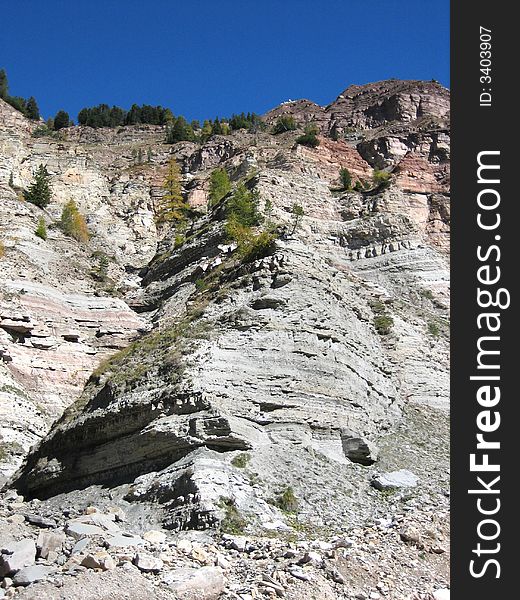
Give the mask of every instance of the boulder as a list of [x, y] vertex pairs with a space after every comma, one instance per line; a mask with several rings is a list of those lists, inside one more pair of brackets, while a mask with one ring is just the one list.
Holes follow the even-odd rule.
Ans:
[[65, 540], [65, 534], [62, 532], [46, 532], [44, 531], [39, 534], [37, 541], [37, 547], [39, 556], [44, 559], [47, 559], [51, 553], [55, 553], [60, 551]]
[[108, 552], [104, 551], [99, 551], [94, 553], [89, 554], [82, 560], [81, 565], [93, 569], [99, 569], [105, 571], [112, 570], [116, 567], [116, 563], [114, 559]]
[[134, 560], [134, 565], [138, 567], [140, 571], [147, 572], [158, 572], [164, 567], [164, 562], [159, 558], [157, 558], [152, 555], [146, 553], [138, 552]]
[[30, 565], [32, 566], [25, 567], [19, 570], [13, 577], [13, 582], [15, 586], [26, 586], [46, 579], [51, 574], [52, 570], [51, 568], [43, 565]]
[[217, 567], [202, 567], [198, 569], [188, 568], [177, 569], [169, 572], [164, 575], [162, 581], [172, 589], [180, 600], [217, 600], [224, 590], [225, 580], [221, 570]]
[[403, 469], [400, 470], [377, 475], [375, 475], [371, 481], [371, 485], [380, 491], [400, 489], [401, 488], [416, 487], [419, 480], [417, 476], [409, 470]]
[[3, 547], [0, 556], [0, 577], [4, 577], [12, 573], [15, 573], [24, 567], [34, 564], [36, 556], [36, 546], [33, 540], [25, 539], [18, 542], [14, 542]]

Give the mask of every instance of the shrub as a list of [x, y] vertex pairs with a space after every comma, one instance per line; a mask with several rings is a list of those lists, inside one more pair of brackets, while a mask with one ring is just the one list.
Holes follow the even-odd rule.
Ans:
[[195, 286], [198, 291], [203, 291], [209, 288], [208, 283], [204, 280], [205, 279], [199, 278], [195, 280]]
[[240, 453], [240, 454], [236, 456], [232, 459], [231, 464], [236, 467], [241, 469], [245, 468], [248, 464], [250, 462], [251, 458], [250, 454], [246, 453]]
[[385, 189], [389, 187], [390, 184], [391, 174], [385, 171], [376, 169], [373, 173], [372, 178], [374, 186], [377, 188]]
[[310, 147], [317, 147], [319, 144], [319, 140], [317, 136], [318, 131], [315, 125], [310, 124], [305, 127], [304, 134], [300, 136], [296, 139], [296, 143]]
[[231, 191], [231, 183], [228, 175], [225, 169], [221, 168], [213, 170], [210, 177], [209, 198], [209, 206], [214, 206]]
[[339, 174], [341, 186], [343, 190], [350, 191], [352, 188], [352, 177], [350, 171], [346, 168], [341, 168]]
[[5, 246], [2, 240], [0, 240], [0, 259], [4, 257], [5, 255]]
[[45, 208], [49, 204], [51, 199], [50, 176], [46, 168], [43, 164], [40, 164], [35, 174], [33, 182], [25, 193], [25, 199], [29, 202], [41, 208]]
[[80, 242], [84, 243], [88, 242], [90, 236], [86, 222], [83, 216], [80, 212], [75, 202], [71, 198], [64, 207], [62, 213], [59, 225], [62, 230], [66, 235], [75, 239]]
[[35, 231], [35, 235], [40, 238], [44, 240], [48, 239], [47, 238], [47, 230], [45, 220], [43, 216], [41, 216], [38, 221], [38, 224]]
[[220, 528], [223, 533], [238, 535], [242, 534], [246, 528], [247, 522], [236, 506], [233, 500], [226, 498], [221, 498], [220, 503], [220, 507], [224, 510], [225, 514], [224, 518], [220, 524]]
[[429, 321], [428, 324], [428, 333], [434, 337], [438, 337], [440, 334], [440, 328], [438, 324], [433, 321]]
[[287, 486], [281, 494], [277, 498], [275, 504], [283, 511], [292, 513], [297, 512], [299, 504], [297, 499], [291, 486]]
[[276, 134], [284, 133], [284, 132], [296, 130], [297, 126], [293, 116], [287, 115], [281, 115], [277, 120], [273, 128], [273, 133]]
[[391, 316], [387, 314], [381, 314], [374, 317], [374, 326], [377, 332], [381, 335], [388, 335], [391, 331], [393, 327], [394, 322]]

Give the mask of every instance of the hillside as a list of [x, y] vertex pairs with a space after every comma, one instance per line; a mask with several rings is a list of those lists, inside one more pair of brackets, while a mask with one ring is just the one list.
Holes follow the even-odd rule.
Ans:
[[[33, 137], [36, 126], [0, 100], [0, 237], [6, 252], [0, 260], [0, 465], [6, 483], [0, 515], [2, 547], [37, 538], [45, 518], [57, 540], [53, 554], [36, 558], [46, 574], [15, 595], [19, 598], [99, 598], [150, 598], [366, 598], [425, 599], [448, 582], [449, 230], [449, 91], [434, 82], [390, 81], [348, 88], [325, 108], [306, 100], [284, 103], [262, 117], [268, 128], [213, 136], [203, 143], [166, 144], [164, 127], [146, 125], [109, 128], [68, 127], [55, 136]], [[248, 256], [230, 242], [226, 219], [235, 190], [242, 185], [253, 197], [273, 240]], [[182, 237], [173, 223], [158, 225], [156, 216], [171, 158], [181, 166], [183, 194], [195, 213]], [[91, 240], [81, 244], [58, 227], [63, 207], [72, 198], [86, 218]], [[52, 201], [44, 210], [22, 200], [39, 164], [47, 165], [52, 189]], [[210, 177], [215, 168], [225, 168], [233, 188], [219, 203], [209, 204]], [[295, 141], [309, 123], [316, 125], [319, 145], [311, 148]], [[293, 117], [297, 129], [276, 135], [269, 130], [283, 116]], [[340, 189], [341, 168], [349, 170], [353, 187]], [[42, 216], [48, 228], [46, 241], [34, 233]], [[122, 530], [135, 536], [121, 542]]]

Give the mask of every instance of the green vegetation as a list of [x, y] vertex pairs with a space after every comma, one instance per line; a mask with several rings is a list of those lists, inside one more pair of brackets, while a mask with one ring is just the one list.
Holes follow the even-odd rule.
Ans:
[[71, 199], [66, 204], [63, 209], [59, 225], [63, 232], [68, 236], [82, 243], [88, 242], [90, 236], [84, 216], [80, 212], [75, 202]]
[[226, 207], [226, 222], [224, 228], [228, 239], [237, 242], [237, 253], [244, 262], [251, 262], [267, 255], [272, 251], [274, 243], [277, 237], [271, 223], [267, 223], [265, 228], [257, 233], [253, 228], [261, 224], [264, 219], [258, 208], [259, 196], [256, 190], [247, 188], [244, 183], [240, 183], [228, 200]]
[[225, 169], [221, 168], [217, 168], [211, 173], [209, 191], [209, 206], [212, 207], [217, 205], [223, 197], [227, 195], [231, 190], [231, 183], [228, 175]]
[[394, 323], [393, 319], [387, 310], [387, 306], [380, 300], [376, 300], [372, 302], [371, 301], [370, 305], [375, 316], [374, 317], [373, 323], [376, 330], [380, 335], [387, 335], [391, 333]]
[[195, 280], [195, 286], [198, 291], [205, 291], [209, 287], [207, 282], [203, 279], [201, 278], [199, 278]]
[[35, 232], [35, 235], [43, 240], [47, 240], [47, 231], [46, 224], [45, 220], [43, 216], [40, 216]]
[[237, 535], [242, 534], [245, 530], [247, 523], [245, 519], [234, 503], [231, 499], [221, 497], [219, 505], [224, 511], [225, 513], [224, 519], [220, 522], [220, 529], [222, 533]]
[[435, 322], [433, 321], [429, 321], [428, 324], [428, 333], [434, 337], [439, 337], [440, 333], [440, 329], [439, 325]]
[[0, 98], [5, 101], [28, 118], [34, 120], [38, 120], [40, 117], [39, 109], [35, 98], [31, 96], [27, 101], [23, 97], [10, 96], [7, 75], [4, 69], [0, 69]]
[[293, 131], [297, 129], [297, 126], [293, 116], [287, 115], [281, 115], [277, 120], [273, 128], [272, 132], [275, 134], [280, 134], [289, 131]]
[[160, 125], [165, 125], [173, 120], [173, 115], [170, 109], [159, 106], [155, 106], [145, 105], [139, 106], [135, 104], [128, 111], [116, 106], [111, 107], [106, 104], [100, 104], [93, 107], [83, 108], [78, 114], [78, 124], [95, 128], [104, 127], [109, 127], [113, 128], [125, 125], [145, 124]]
[[97, 265], [90, 271], [90, 275], [97, 281], [104, 283], [108, 281], [108, 276], [109, 258], [107, 254], [101, 251], [97, 250], [92, 253], [92, 258], [97, 260]]
[[174, 144], [181, 141], [195, 141], [196, 138], [193, 127], [188, 123], [184, 117], [180, 116], [175, 118], [168, 124], [166, 132], [166, 143], [170, 144]]
[[229, 126], [231, 130], [247, 129], [250, 132], [255, 132], [259, 130], [263, 130], [265, 126], [260, 116], [254, 113], [247, 113], [247, 115], [243, 112], [237, 115], [233, 114], [229, 119]]
[[291, 486], [287, 486], [279, 496], [275, 499], [274, 504], [283, 511], [287, 513], [296, 513], [298, 509], [299, 505], [298, 499], [297, 499]]
[[240, 225], [247, 227], [252, 227], [260, 224], [261, 220], [261, 216], [258, 209], [258, 193], [254, 190], [250, 190], [241, 182], [236, 188], [227, 203], [226, 210], [228, 220]]
[[375, 188], [385, 189], [389, 187], [391, 178], [391, 174], [386, 171], [376, 169], [373, 173], [372, 178], [373, 184]]
[[173, 158], [169, 161], [167, 174], [163, 184], [163, 188], [165, 192], [164, 196], [162, 197], [156, 210], [156, 218], [158, 223], [169, 223], [174, 222], [177, 228], [181, 229], [185, 226], [190, 209], [189, 205], [184, 199], [182, 193], [182, 188], [180, 180], [180, 168], [176, 160]]
[[318, 132], [317, 127], [313, 124], [309, 124], [304, 128], [304, 133], [296, 139], [296, 143], [306, 146], [316, 148], [319, 144], [319, 140], [317, 136]]
[[301, 219], [304, 215], [304, 210], [302, 206], [296, 203], [294, 203], [292, 207], [291, 212], [293, 216], [293, 227], [291, 233], [292, 236], [300, 225]]
[[394, 323], [393, 319], [390, 315], [387, 314], [383, 315], [377, 315], [374, 319], [374, 326], [377, 332], [381, 335], [388, 335], [391, 331], [393, 327]]
[[232, 459], [231, 464], [236, 467], [242, 469], [246, 468], [251, 459], [251, 458], [250, 454], [246, 453], [240, 453]]
[[35, 98], [31, 96], [28, 100], [25, 107], [25, 114], [29, 119], [34, 120], [39, 120], [40, 116], [39, 109]]
[[40, 164], [35, 174], [33, 182], [25, 193], [24, 196], [27, 201], [41, 208], [45, 208], [49, 204], [51, 199], [50, 176], [46, 168], [43, 164]]
[[341, 168], [339, 174], [340, 182], [342, 190], [349, 191], [353, 190], [352, 189], [352, 177], [350, 171], [346, 168]]
[[68, 127], [71, 124], [68, 112], [61, 110], [56, 113], [52, 123], [52, 128], [57, 131], [57, 130]]

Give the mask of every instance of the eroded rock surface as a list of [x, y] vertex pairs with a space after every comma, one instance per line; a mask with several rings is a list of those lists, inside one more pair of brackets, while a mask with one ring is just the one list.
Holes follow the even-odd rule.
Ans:
[[[286, 103], [264, 117], [268, 124], [287, 112], [300, 124], [315, 122], [320, 129], [320, 145], [314, 150], [294, 143], [299, 131], [276, 136], [262, 132], [216, 136], [201, 146], [187, 141], [168, 147], [162, 128], [139, 126], [104, 131], [72, 126], [55, 138], [31, 138], [31, 125], [0, 102], [0, 235], [6, 250], [1, 264], [0, 328], [1, 460], [5, 476], [12, 474], [32, 448], [10, 483], [51, 520], [75, 543], [66, 551], [46, 540], [48, 557], [79, 555], [74, 567], [97, 568], [117, 579], [123, 567], [145, 598], [152, 577], [166, 599], [201, 576], [192, 564], [173, 565], [184, 571], [162, 577], [171, 559], [151, 550], [146, 531], [179, 535], [188, 530], [225, 531], [256, 539], [295, 537], [303, 543], [317, 534], [324, 546], [301, 546], [282, 575], [271, 569], [260, 575], [251, 564], [233, 571], [230, 584], [213, 569], [226, 569], [226, 557], [198, 561], [212, 571], [210, 597], [245, 598], [251, 589], [298, 598], [347, 598], [346, 584], [362, 591], [339, 555], [328, 564], [329, 541], [382, 520], [380, 532], [389, 532], [406, 504], [419, 521], [429, 522], [419, 506], [446, 511], [449, 299], [449, 93], [435, 82], [389, 82], [349, 88], [325, 109], [307, 101]], [[244, 180], [259, 193], [260, 207], [276, 225], [277, 241], [263, 257], [245, 262], [224, 234], [222, 206], [207, 208], [209, 174], [219, 165], [226, 168], [234, 184]], [[154, 215], [168, 158], [180, 161], [187, 200], [202, 213], [180, 245], [173, 229], [155, 227]], [[115, 520], [91, 516], [59, 525], [57, 506], [74, 505], [101, 487], [108, 490], [113, 503], [123, 505], [133, 526], [123, 530]], [[39, 163], [48, 165], [54, 197], [45, 212], [24, 202], [19, 195]], [[64, 236], [56, 223], [70, 196], [80, 205], [93, 235], [86, 245]], [[410, 593], [431, 593], [446, 585], [444, 553], [432, 551], [425, 573], [414, 579]], [[390, 495], [372, 487], [377, 474], [407, 469], [418, 485]], [[395, 599], [409, 598], [385, 579], [362, 588]], [[338, 189], [340, 167], [350, 169], [357, 191]], [[390, 173], [387, 185], [365, 185], [380, 168]], [[40, 217], [47, 221], [49, 234], [45, 242], [33, 234]], [[244, 552], [250, 542], [234, 540], [233, 552]], [[293, 204], [302, 206], [305, 215], [295, 224]], [[52, 598], [48, 581], [33, 585]], [[127, 560], [120, 558], [131, 546], [140, 549]], [[420, 439], [430, 438], [431, 462]], [[401, 540], [400, 553], [416, 552]], [[430, 577], [427, 589], [421, 588], [420, 577]], [[137, 151], [150, 159], [136, 164]], [[18, 524], [15, 509], [6, 516]], [[87, 573], [77, 575], [95, 587]], [[382, 557], [387, 537], [381, 533]]]

